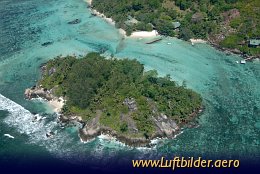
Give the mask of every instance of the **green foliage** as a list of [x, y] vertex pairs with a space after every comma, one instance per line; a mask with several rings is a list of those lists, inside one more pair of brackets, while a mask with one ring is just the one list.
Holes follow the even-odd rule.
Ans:
[[[170, 36], [177, 36], [185, 40], [188, 40], [193, 37], [198, 38], [206, 39], [222, 32], [226, 35], [226, 32], [220, 29], [226, 28], [229, 24], [235, 30], [233, 34], [240, 38], [242, 36], [244, 43], [250, 38], [256, 37], [260, 37], [260, 10], [259, 12], [260, 5], [259, 0], [253, 0], [249, 1], [243, 0], [237, 1], [239, 0], [119, 0], [92, 0], [93, 7], [107, 16], [113, 18], [116, 22], [117, 27], [125, 29], [128, 35], [137, 30], [142, 30], [151, 31], [154, 27], [160, 34]], [[235, 38], [226, 38], [228, 39], [221, 44], [223, 47], [234, 48], [243, 49], [248, 54], [257, 54], [257, 51], [253, 51], [249, 52], [250, 48], [246, 45], [239, 47]], [[225, 24], [224, 13], [232, 9], [238, 9], [240, 13], [240, 17], [235, 17]], [[134, 25], [126, 25], [124, 21], [127, 21], [129, 16], [133, 17], [139, 21], [139, 23]], [[175, 30], [172, 24], [172, 22], [180, 21], [181, 25], [179, 30]], [[202, 19], [192, 16], [197, 13], [202, 14]]]
[[[157, 114], [164, 113], [169, 116], [178, 121], [182, 118], [188, 118], [191, 113], [200, 108], [202, 100], [198, 94], [182, 86], [178, 86], [175, 82], [171, 81], [170, 75], [163, 77], [157, 77], [157, 73], [155, 70], [144, 72], [144, 66], [135, 60], [123, 59], [106, 59], [95, 53], [89, 53], [86, 57], [79, 59], [73, 57], [57, 58], [48, 62], [46, 65], [47, 69], [44, 74], [41, 83], [44, 88], [53, 89], [67, 98], [67, 102], [63, 109], [63, 113], [69, 115], [81, 115], [83, 119], [88, 120], [94, 117], [101, 112], [100, 123], [122, 133], [128, 133], [129, 125], [121, 119], [122, 114], [127, 116], [135, 122], [140, 134], [146, 137], [150, 137], [155, 130], [155, 126], [152, 120], [152, 116], [156, 113], [152, 112], [153, 108], [157, 108]], [[128, 106], [123, 103], [126, 98], [134, 98], [138, 109], [130, 112]], [[48, 71], [55, 69], [52, 73], [48, 73]]]
[[180, 37], [186, 41], [187, 41], [194, 36], [193, 32], [188, 28], [182, 27], [180, 31]]
[[189, 8], [192, 4], [192, 1], [188, 0], [176, 0], [175, 3], [181, 10], [185, 10]]
[[234, 19], [230, 22], [230, 26], [235, 29], [238, 29], [242, 22], [240, 18], [236, 18]]
[[238, 44], [242, 41], [243, 41], [243, 38], [238, 35], [231, 35], [227, 37], [219, 44], [222, 46], [228, 48], [236, 48]]
[[120, 125], [120, 128], [121, 132], [126, 132], [128, 129], [128, 124], [124, 122]]
[[146, 31], [152, 31], [153, 29], [151, 24], [147, 24], [143, 22], [138, 22], [140, 23], [137, 23], [135, 27], [137, 30]]
[[164, 35], [171, 36], [175, 36], [175, 34], [173, 30], [174, 26], [173, 28], [173, 23], [169, 20], [157, 20], [156, 23], [157, 29], [159, 33]]
[[[52, 60], [49, 61], [45, 68], [47, 69], [44, 71], [42, 80], [39, 82], [47, 89], [51, 89], [58, 85], [62, 84], [62, 83], [67, 77], [72, 65], [73, 65], [77, 58], [68, 56], [69, 57], [64, 58], [58, 57], [56, 59]], [[58, 93], [57, 95], [62, 96], [65, 91], [61, 86], [60, 89], [57, 89]]]

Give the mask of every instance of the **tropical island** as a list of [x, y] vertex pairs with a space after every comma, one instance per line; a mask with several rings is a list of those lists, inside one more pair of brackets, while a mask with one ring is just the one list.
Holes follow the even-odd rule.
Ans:
[[170, 76], [158, 77], [156, 70], [144, 71], [144, 66], [136, 60], [109, 58], [105, 58], [96, 53], [91, 53], [82, 58], [77, 58], [72, 56], [62, 57], [58, 57], [41, 66], [42, 76], [37, 85], [25, 91], [25, 95], [29, 99], [40, 97], [52, 102], [55, 101], [64, 103], [60, 112], [60, 120], [64, 122], [69, 122], [72, 120], [76, 120], [82, 123], [82, 127], [79, 132], [82, 140], [87, 141], [94, 138], [102, 133], [111, 135], [120, 141], [132, 146], [144, 146], [150, 143], [152, 139], [159, 137], [173, 138], [180, 130], [185, 125], [191, 122], [202, 110], [202, 99], [200, 95], [186, 87], [185, 83], [179, 86], [176, 82], [172, 81]]
[[121, 28], [125, 30], [127, 35], [131, 35], [134, 31], [152, 31], [156, 30], [161, 35], [178, 37], [184, 40], [191, 40], [201, 42], [201, 39], [206, 40], [214, 46], [220, 49], [231, 52], [252, 57], [252, 58], [260, 56], [260, 5], [260, 0], [174, 0], [94, 0], [88, 0], [92, 8], [103, 14], [108, 18], [112, 18], [117, 28]]

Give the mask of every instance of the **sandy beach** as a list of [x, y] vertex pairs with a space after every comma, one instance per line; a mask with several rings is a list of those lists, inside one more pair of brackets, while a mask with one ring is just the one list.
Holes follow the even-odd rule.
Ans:
[[157, 31], [155, 30], [151, 31], [137, 31], [132, 33], [129, 37], [132, 38], [141, 38], [154, 37], [159, 35]]
[[[125, 37], [134, 38], [146, 38], [158, 36], [158, 32], [156, 30], [150, 31], [141, 31], [131, 32], [133, 33], [129, 36], [126, 35], [126, 31], [121, 28], [119, 28], [119, 33]], [[102, 18], [107, 22], [112, 25], [115, 26], [115, 21], [111, 18], [106, 17], [103, 13], [98, 12], [97, 10], [93, 9], [92, 12], [94, 14], [97, 16], [101, 17]], [[86, 2], [90, 5], [92, 4], [92, 0], [85, 0], [85, 2]]]
[[128, 37], [126, 35], [126, 31], [121, 28], [117, 29], [119, 30], [119, 33], [125, 37]]
[[85, 2], [87, 2], [90, 6], [92, 4], [92, 0], [85, 0]]
[[193, 44], [203, 43], [207, 43], [208, 42], [202, 39], [190, 39], [190, 42]]
[[62, 107], [64, 106], [65, 100], [64, 99], [60, 97], [61, 98], [56, 98], [49, 101], [48, 102], [49, 105], [53, 108], [54, 112], [58, 113], [61, 112]]

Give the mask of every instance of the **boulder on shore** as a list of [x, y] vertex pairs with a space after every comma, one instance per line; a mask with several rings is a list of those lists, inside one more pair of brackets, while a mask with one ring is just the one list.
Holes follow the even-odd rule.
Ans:
[[55, 98], [51, 93], [50, 91], [44, 89], [44, 88], [38, 86], [36, 87], [26, 89], [24, 94], [26, 99], [30, 99], [29, 100], [34, 98], [38, 98], [40, 97], [45, 99], [49, 101], [53, 99], [54, 98]]

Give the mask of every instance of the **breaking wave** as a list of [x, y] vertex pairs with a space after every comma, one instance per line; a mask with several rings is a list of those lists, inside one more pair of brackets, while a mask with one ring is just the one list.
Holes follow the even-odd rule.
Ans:
[[[30, 143], [37, 144], [41, 146], [45, 146], [48, 151], [53, 152], [54, 155], [58, 157], [70, 157], [73, 155], [69, 152], [69, 148], [63, 148], [65, 144], [71, 143], [74, 139], [69, 134], [64, 131], [62, 131], [56, 120], [57, 116], [55, 115], [49, 115], [43, 116], [38, 114], [36, 115], [33, 114], [20, 105], [9, 99], [0, 94], [0, 110], [8, 111], [8, 116], [4, 119], [4, 123], [5, 123], [11, 127], [14, 127], [19, 133], [27, 135]], [[45, 135], [50, 132], [55, 132], [55, 137], [49, 138]]]
[[[4, 120], [5, 123], [14, 128], [22, 134], [26, 134], [30, 140], [29, 143], [37, 144], [44, 147], [56, 157], [66, 160], [73, 159], [73, 163], [90, 161], [94, 161], [98, 159], [104, 164], [107, 163], [116, 156], [128, 151], [130, 152], [136, 151], [136, 155], [139, 157], [141, 152], [143, 155], [148, 154], [151, 149], [143, 148], [135, 148], [129, 147], [121, 143], [116, 140], [108, 140], [107, 136], [102, 135], [98, 137], [94, 140], [88, 143], [82, 143], [78, 135], [77, 127], [62, 128], [57, 121], [57, 115], [53, 114], [54, 115], [33, 114], [20, 105], [9, 99], [0, 94], [0, 110], [8, 111], [9, 114]], [[49, 131], [55, 132], [55, 134], [52, 138], [46, 136], [46, 133], [51, 132]]]

